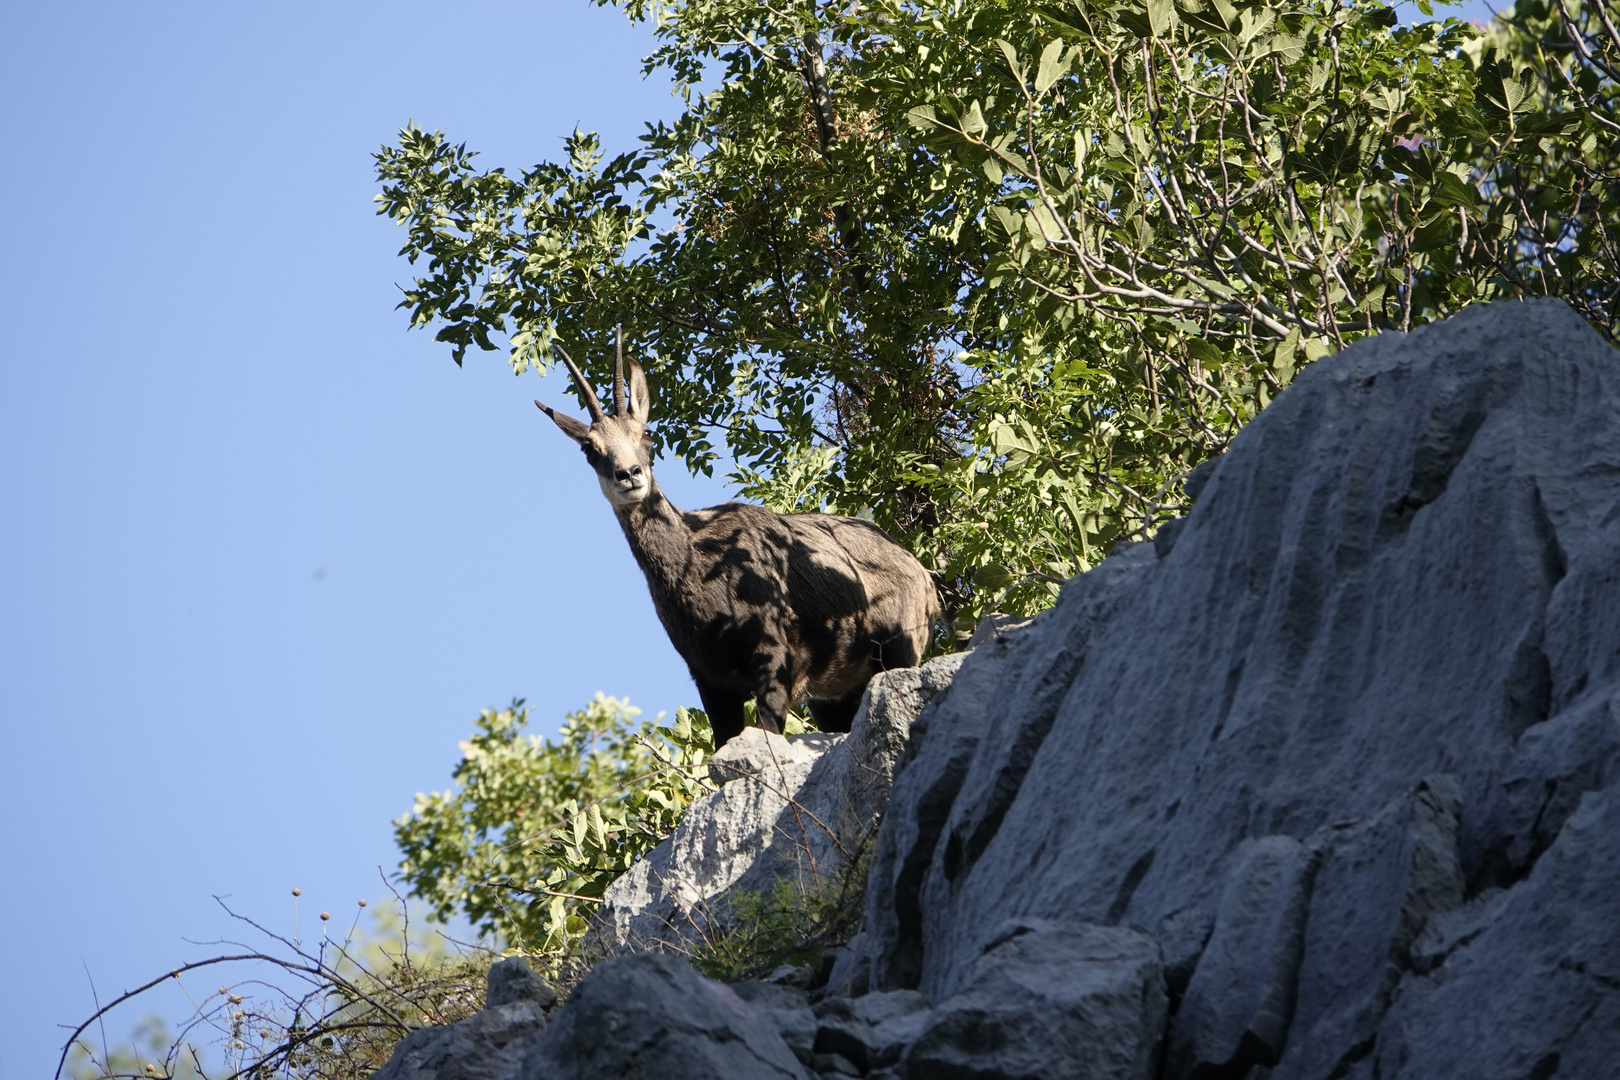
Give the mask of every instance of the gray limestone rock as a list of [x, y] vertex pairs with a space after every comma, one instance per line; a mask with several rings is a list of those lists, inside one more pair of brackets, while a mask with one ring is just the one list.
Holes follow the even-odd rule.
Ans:
[[1273, 1065], [1280, 1058], [1293, 1014], [1296, 980], [1303, 948], [1311, 885], [1319, 865], [1319, 853], [1287, 836], [1271, 836], [1241, 844], [1216, 910], [1213, 931], [1190, 980], [1173, 1028], [1167, 1073], [1173, 1077], [1193, 1076], [1202, 1068], [1218, 1066], [1235, 1071], [1251, 1064]]
[[818, 732], [784, 738], [752, 726], [736, 736], [710, 758], [707, 769], [710, 780], [718, 786], [740, 779], [757, 779], [766, 784], [780, 783], [785, 785], [801, 783], [810, 766], [838, 740], [836, 736]]
[[1613, 1080], [1620, 1075], [1620, 791], [1612, 788], [1585, 794], [1526, 880], [1492, 899], [1482, 926], [1456, 942], [1430, 974], [1403, 979], [1372, 1048], [1382, 1080], [1428, 1080], [1432, 1078]]
[[873, 679], [848, 736], [811, 733], [785, 738], [750, 727], [711, 759], [710, 774], [720, 789], [694, 802], [676, 832], [608, 888], [593, 933], [593, 944], [606, 954], [679, 943], [727, 924], [733, 897], [741, 893], [766, 895], [785, 880], [808, 892], [859, 886], [841, 877], [874, 837], [888, 796], [893, 771], [918, 711], [947, 685], [958, 661], [955, 657], [933, 661], [923, 667], [882, 673]]
[[1368, 820], [1319, 832], [1312, 842], [1321, 852], [1320, 868], [1314, 876], [1297, 980], [1298, 994], [1285, 1052], [1275, 1075], [1309, 1077], [1330, 1075], [1359, 1061], [1371, 1046], [1394, 990], [1410, 964], [1410, 949], [1433, 914], [1453, 911], [1464, 903], [1465, 885], [1458, 855], [1460, 788], [1455, 777], [1439, 773]]
[[386, 1066], [373, 1076], [373, 1080], [517, 1080], [526, 1052], [541, 1039], [546, 1029], [546, 1014], [535, 1001], [519, 1001], [484, 1009], [467, 1020], [450, 1026], [421, 1028], [411, 1033], [398, 1045]]
[[548, 1011], [556, 1004], [557, 995], [519, 956], [497, 961], [488, 974], [485, 1008], [465, 1021], [449, 1026], [423, 1028], [411, 1033], [396, 1048], [387, 1065], [374, 1076], [374, 1080], [516, 1080], [526, 1054], [545, 1033]]
[[814, 1049], [819, 1054], [835, 1054], [852, 1063], [863, 1072], [870, 1069], [875, 1040], [869, 1024], [855, 1012], [852, 1001], [848, 998], [835, 997], [825, 999], [816, 1005], [817, 1030]]
[[911, 726], [911, 743], [897, 763], [892, 793], [868, 875], [864, 926], [872, 965], [870, 984], [875, 989], [914, 988], [920, 976], [922, 958], [920, 889], [931, 852], [977, 748], [980, 732], [990, 713], [992, 699], [1016, 644], [1029, 636], [1028, 628], [997, 638], [973, 652], [943, 658], [932, 663], [952, 664], [949, 688], [924, 707]]
[[730, 985], [732, 990], [745, 1002], [752, 1006], [763, 1020], [775, 1029], [801, 1063], [809, 1065], [813, 1059], [818, 1020], [808, 1004], [808, 997], [805, 991], [794, 987], [760, 981], [749, 980]]
[[[1067, 586], [1052, 611], [967, 656], [954, 684], [918, 717], [875, 851], [865, 917], [873, 988], [917, 988], [938, 1002], [962, 991], [1006, 918], [1143, 927], [1162, 938], [1169, 986], [1179, 994], [1170, 1076], [1273, 1060], [1272, 1077], [1605, 1075], [1570, 1070], [1614, 1034], [1597, 939], [1572, 938], [1555, 977], [1538, 968], [1510, 975], [1507, 956], [1546, 963], [1559, 925], [1573, 935], [1602, 890], [1539, 890], [1534, 905], [1521, 900], [1560, 849], [1599, 843], [1620, 754], [1620, 358], [1561, 302], [1539, 301], [1469, 309], [1446, 323], [1366, 341], [1311, 365], [1197, 479], [1196, 503], [1169, 543], [1128, 546]], [[1458, 1025], [1530, 1023], [1482, 1040], [1512, 1063], [1474, 1072], [1440, 1063], [1448, 1007]], [[1556, 1023], [1537, 1005], [1486, 1008], [1483, 982], [1458, 985], [1456, 971], [1493, 972], [1563, 1006]], [[1510, 943], [1534, 913], [1539, 945]]]
[[771, 1080], [807, 1080], [808, 1074], [772, 1024], [730, 987], [702, 978], [682, 959], [662, 954], [649, 953], [601, 961], [577, 987], [523, 1063], [522, 1080]]
[[865, 932], [857, 932], [852, 939], [839, 949], [828, 977], [824, 990], [827, 995], [855, 997], [868, 993], [869, 988], [870, 960]]
[[1002, 928], [1005, 939], [971, 964], [962, 990], [927, 1014], [928, 1024], [903, 1057], [909, 1078], [971, 1077], [986, 1080], [1152, 1080], [1156, 1075], [1167, 1006], [1158, 948], [1150, 937], [1132, 930], [1083, 925], [1065, 926], [1036, 922]]
[[969, 638], [964, 650], [971, 652], [994, 638], [1027, 625], [1031, 621], [1031, 617], [994, 612], [984, 616]]
[[521, 956], [506, 957], [492, 965], [487, 975], [486, 1009], [521, 1001], [532, 1001], [545, 1011], [551, 1009], [558, 1001], [556, 992], [537, 974]]

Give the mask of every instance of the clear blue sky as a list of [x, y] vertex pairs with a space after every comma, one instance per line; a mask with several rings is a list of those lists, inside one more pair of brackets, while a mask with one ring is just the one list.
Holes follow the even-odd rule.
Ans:
[[[213, 950], [195, 943], [241, 934], [214, 906], [213, 893], [276, 929], [291, 932], [291, 887], [302, 887], [304, 919], [381, 894], [376, 868], [396, 865], [389, 824], [421, 790], [443, 789], [477, 709], [527, 696], [547, 729], [598, 690], [628, 696], [650, 714], [696, 701], [609, 511], [575, 452], [529, 402], [536, 395], [562, 404], [561, 380], [514, 379], [494, 354], [473, 355], [464, 371], [396, 310], [401, 231], [373, 215], [370, 153], [410, 118], [482, 151], [484, 164], [522, 167], [554, 155], [573, 125], [602, 132], [610, 151], [630, 148], [642, 122], [677, 112], [664, 84], [638, 76], [651, 34], [581, 0], [354, 3], [85, 3], [11, 4], [0, 37], [0, 106], [7, 123], [0, 182], [7, 219], [0, 266], [0, 719], [7, 749], [0, 759], [0, 908], [9, 937], [0, 987], [0, 1080], [48, 1077], [65, 1031], [93, 1011], [87, 969], [103, 999]], [[723, 501], [724, 486], [665, 467], [659, 476], [681, 506]], [[111, 1020], [109, 1035], [124, 1034], [140, 1009]]]
[[[574, 124], [601, 131], [610, 149], [630, 149], [643, 121], [676, 114], [666, 84], [639, 77], [651, 33], [585, 1], [412, 3], [11, 4], [0, 39], [0, 102], [5, 114], [0, 344], [0, 800], [0, 901], [8, 934], [0, 988], [0, 1079], [49, 1077], [64, 1033], [93, 1011], [86, 967], [104, 998], [211, 950], [186, 943], [236, 934], [210, 899], [216, 893], [279, 930], [291, 930], [291, 887], [302, 887], [305, 928], [322, 907], [346, 914], [397, 861], [389, 824], [421, 790], [444, 789], [477, 709], [527, 696], [547, 726], [602, 689], [654, 712], [697, 701], [592, 474], [530, 399], [566, 405], [560, 379], [512, 378], [497, 354], [475, 354], [463, 370], [396, 311], [403, 231], [373, 215], [371, 153], [410, 118], [483, 150], [485, 163], [521, 167], [555, 155]], [[725, 488], [666, 467], [659, 477], [684, 506], [723, 501]]]

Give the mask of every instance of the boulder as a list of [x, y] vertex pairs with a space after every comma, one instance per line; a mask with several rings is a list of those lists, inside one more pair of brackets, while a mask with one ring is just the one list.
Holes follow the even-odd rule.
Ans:
[[469, 1019], [453, 1025], [421, 1028], [411, 1033], [397, 1047], [385, 1066], [372, 1080], [517, 1080], [524, 1058], [545, 1032], [548, 1014], [557, 1002], [557, 994], [519, 957], [497, 961], [488, 974], [485, 1007]]
[[1156, 939], [1170, 1001], [1164, 1076], [1242, 1076], [1263, 1065], [1272, 1077], [1613, 1075], [1620, 891], [1611, 880], [1620, 839], [1612, 804], [1620, 751], [1620, 358], [1560, 301], [1472, 308], [1445, 323], [1365, 341], [1311, 365], [1196, 480], [1192, 513], [1153, 544], [1129, 545], [1066, 586], [1053, 610], [968, 654], [952, 686], [918, 717], [874, 854], [864, 926], [871, 988], [915, 988], [940, 1005], [969, 990], [1008, 918], [1061, 926], [1134, 927]]
[[1002, 927], [1001, 940], [973, 963], [964, 977], [964, 988], [933, 1009], [924, 1028], [905, 1053], [905, 1073], [909, 1078], [973, 1078], [977, 1080], [1155, 1080], [1167, 1007], [1158, 946], [1149, 935], [1126, 929], [1027, 920]]
[[810, 1077], [771, 1022], [730, 987], [700, 977], [684, 960], [665, 954], [645, 953], [601, 961], [579, 984], [524, 1061], [521, 1080], [803, 1080]]
[[749, 727], [712, 757], [708, 771], [719, 790], [695, 801], [674, 833], [607, 889], [593, 932], [593, 946], [610, 955], [643, 948], [685, 948], [688, 942], [723, 929], [730, 919], [733, 899], [740, 894], [768, 895], [783, 881], [811, 894], [839, 888], [858, 896], [861, 887], [847, 873], [875, 835], [896, 763], [906, 744], [912, 719], [947, 684], [961, 658], [951, 655], [917, 668], [882, 673], [873, 679], [848, 735], [809, 733], [786, 738]]
[[487, 986], [485, 1008], [493, 1008], [517, 1002], [533, 1002], [543, 1010], [551, 1010], [559, 1000], [556, 991], [537, 974], [522, 957], [506, 957], [492, 965], [486, 977]]

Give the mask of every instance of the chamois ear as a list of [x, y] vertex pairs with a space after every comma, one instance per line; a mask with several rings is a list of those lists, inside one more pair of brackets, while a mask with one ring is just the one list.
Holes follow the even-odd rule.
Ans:
[[562, 432], [578, 443], [583, 444], [588, 440], [590, 432], [589, 426], [567, 415], [558, 413], [536, 400], [535, 405], [548, 415]]
[[628, 382], [628, 416], [643, 422], [647, 422], [650, 399], [645, 375], [639, 363], [633, 360], [630, 363], [630, 376]]

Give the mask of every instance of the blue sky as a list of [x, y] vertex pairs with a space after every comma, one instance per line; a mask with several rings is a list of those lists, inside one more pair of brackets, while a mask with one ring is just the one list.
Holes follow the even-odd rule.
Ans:
[[[494, 354], [473, 355], [463, 370], [397, 311], [401, 232], [373, 214], [371, 152], [411, 118], [482, 151], [485, 166], [521, 167], [554, 155], [573, 126], [602, 132], [609, 153], [631, 147], [644, 121], [676, 115], [666, 84], [639, 77], [651, 33], [584, 1], [345, 4], [69, 3], [10, 5], [0, 35], [0, 101], [7, 123], [0, 187], [6, 218], [0, 286], [0, 716], [8, 751], [0, 760], [0, 912], [10, 933], [0, 994], [0, 1080], [48, 1077], [66, 1032], [93, 1010], [90, 979], [104, 999], [213, 949], [197, 943], [240, 934], [210, 899], [216, 893], [275, 930], [292, 931], [291, 887], [302, 888], [305, 925], [324, 907], [343, 918], [397, 861], [389, 824], [421, 790], [443, 789], [477, 709], [527, 696], [547, 730], [599, 690], [629, 697], [650, 714], [697, 702], [608, 509], [574, 449], [529, 404], [537, 396], [562, 404], [561, 380], [514, 379]], [[729, 496], [720, 480], [690, 479], [671, 465], [659, 477], [680, 506], [706, 506]], [[108, 1034], [127, 1032], [139, 1008], [111, 1021]]]
[[[610, 150], [630, 148], [644, 121], [677, 113], [665, 84], [639, 77], [651, 33], [582, 0], [477, 3], [16, 4], [0, 37], [0, 96], [6, 115], [0, 388], [0, 713], [6, 735], [0, 835], [7, 977], [0, 981], [0, 1079], [49, 1077], [64, 1032], [93, 1011], [87, 968], [103, 998], [210, 951], [188, 943], [239, 934], [214, 906], [213, 893], [278, 930], [291, 930], [291, 887], [303, 889], [304, 918], [383, 893], [376, 870], [397, 863], [389, 825], [420, 790], [444, 789], [477, 709], [527, 696], [548, 729], [599, 690], [629, 697], [650, 714], [697, 701], [592, 475], [531, 399], [567, 404], [559, 379], [513, 378], [495, 354], [474, 355], [463, 370], [397, 311], [402, 231], [373, 214], [371, 153], [410, 118], [483, 150], [485, 163], [520, 167], [556, 154], [574, 124], [601, 131]], [[678, 505], [707, 505], [727, 497], [720, 481], [693, 481], [672, 467], [659, 473]]]

